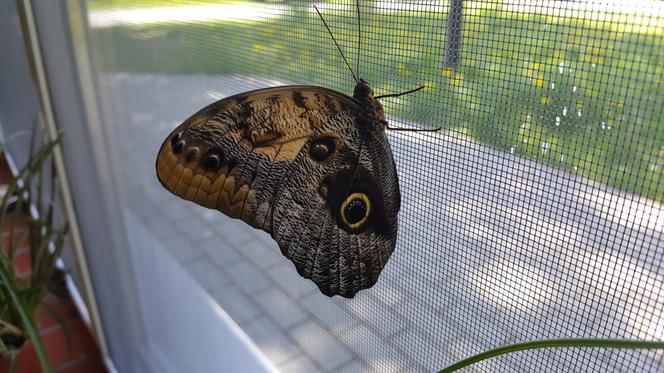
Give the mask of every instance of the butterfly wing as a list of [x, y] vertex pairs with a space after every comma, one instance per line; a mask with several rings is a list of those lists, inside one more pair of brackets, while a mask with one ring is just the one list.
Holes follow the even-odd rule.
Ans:
[[[400, 201], [396, 171], [387, 139], [364, 135], [357, 125], [358, 106], [353, 98], [325, 88], [304, 86], [285, 86], [258, 90], [226, 98], [204, 108], [176, 128], [163, 143], [156, 161], [157, 176], [163, 186], [178, 196], [244, 221], [271, 234], [285, 256], [292, 260], [300, 274], [313, 280], [325, 294], [352, 297], [358, 290], [372, 286], [393, 250], [396, 240], [396, 218]], [[341, 215], [342, 204], [352, 218], [362, 217], [362, 206], [369, 209], [368, 217], [349, 226]], [[359, 202], [346, 201], [354, 192]]]
[[[384, 146], [376, 139], [362, 141], [362, 135], [354, 129], [341, 132], [342, 137], [348, 141], [344, 148], [337, 150], [336, 157], [327, 164], [315, 164], [304, 151], [297, 160], [297, 164], [307, 166], [297, 168], [280, 186], [273, 215], [273, 236], [279, 244], [283, 254], [294, 262], [298, 271], [303, 277], [312, 279], [323, 293], [329, 296], [340, 294], [345, 297], [352, 297], [360, 290], [373, 286], [392, 253], [396, 242], [397, 221], [400, 199], [398, 182], [390, 150], [386, 140]], [[366, 198], [365, 205], [370, 207], [366, 219], [360, 227], [350, 227], [343, 215], [345, 202], [353, 200], [356, 195], [356, 200]], [[361, 158], [357, 159], [361, 147]]]

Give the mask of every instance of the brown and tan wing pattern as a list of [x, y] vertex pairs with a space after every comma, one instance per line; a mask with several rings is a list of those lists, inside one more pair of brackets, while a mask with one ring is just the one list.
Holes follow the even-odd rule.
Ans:
[[[217, 209], [233, 218], [240, 218], [253, 226], [271, 232], [271, 220], [265, 218], [273, 199], [274, 188], [290, 167], [304, 145], [315, 133], [325, 131], [338, 131], [340, 126], [352, 125], [352, 115], [355, 105], [351, 98], [323, 88], [288, 86], [263, 89], [233, 96], [211, 104], [192, 116], [174, 130], [163, 144], [157, 158], [157, 175], [162, 184], [174, 194], [207, 207]], [[257, 198], [257, 194], [263, 194], [265, 198]]]
[[[391, 153], [386, 138], [368, 138], [357, 126], [358, 105], [353, 98], [325, 88], [302, 86], [284, 86], [253, 91], [226, 98], [210, 105], [196, 113], [173, 131], [164, 142], [158, 154], [156, 165], [158, 180], [170, 191], [183, 198], [224, 213], [270, 233], [279, 245], [283, 254], [293, 261], [300, 275], [313, 280], [325, 294], [352, 297], [358, 290], [372, 286], [393, 250], [396, 239], [396, 216], [399, 202], [398, 185]], [[353, 223], [339, 220], [342, 205]], [[367, 212], [367, 218], [361, 219], [362, 212]], [[369, 206], [370, 213], [361, 208]], [[362, 156], [357, 158], [363, 145]], [[357, 201], [348, 198], [352, 194]]]

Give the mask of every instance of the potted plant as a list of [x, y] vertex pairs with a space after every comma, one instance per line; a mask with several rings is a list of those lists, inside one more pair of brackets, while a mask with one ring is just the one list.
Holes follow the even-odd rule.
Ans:
[[[56, 261], [62, 250], [67, 226], [55, 227], [53, 215], [53, 196], [44, 196], [44, 182], [51, 182], [51, 194], [55, 190], [52, 178], [45, 180], [44, 166], [49, 159], [52, 151], [59, 141], [59, 137], [32, 154], [26, 165], [12, 178], [0, 203], [0, 226], [4, 236], [0, 243], [0, 359], [9, 360], [10, 373], [15, 369], [16, 358], [28, 340], [34, 348], [43, 372], [53, 372], [52, 367], [48, 359], [36, 325], [36, 312], [43, 308], [65, 329], [61, 319], [43, 299], [49, 293], [63, 294], [64, 276], [62, 271], [57, 268]], [[14, 263], [17, 256], [17, 248], [28, 246], [31, 265], [29, 273], [17, 273]], [[16, 229], [21, 219], [25, 219], [21, 229]]]

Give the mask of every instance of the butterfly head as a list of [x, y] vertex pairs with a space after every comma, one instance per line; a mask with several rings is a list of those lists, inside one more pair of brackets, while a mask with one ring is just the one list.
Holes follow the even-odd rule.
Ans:
[[354, 89], [353, 96], [355, 99], [360, 100], [364, 99], [368, 97], [373, 99], [373, 91], [369, 84], [364, 79], [360, 79], [358, 83], [356, 85]]

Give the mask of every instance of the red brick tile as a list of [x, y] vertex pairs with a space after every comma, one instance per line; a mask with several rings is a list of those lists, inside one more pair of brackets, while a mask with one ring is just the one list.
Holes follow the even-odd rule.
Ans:
[[[93, 356], [99, 354], [98, 350], [94, 341], [88, 332], [86, 327], [80, 319], [71, 319], [67, 321], [67, 327], [71, 337], [71, 349], [69, 349], [67, 343], [65, 335], [60, 326], [54, 326], [42, 332], [42, 340], [51, 364], [55, 367], [62, 365], [67, 362], [76, 360], [86, 356]], [[26, 343], [19, 356], [17, 362], [17, 372], [40, 372], [39, 363], [34, 349], [31, 344]]]
[[71, 350], [67, 345], [65, 335], [59, 326], [54, 326], [55, 330], [50, 332], [47, 330], [43, 332], [42, 339], [54, 366], [59, 366], [62, 362], [74, 359], [84, 355], [97, 353], [97, 348], [95, 343], [83, 322], [79, 319], [75, 319], [67, 322], [68, 331], [71, 338]]
[[[26, 373], [41, 372], [41, 366], [34, 350], [30, 342], [26, 342], [21, 349], [17, 359], [15, 373]], [[7, 361], [6, 368], [5, 368], [0, 365], [0, 369], [1, 368], [8, 369], [6, 370], [0, 370], [1, 371], [8, 371], [9, 366]]]
[[0, 185], [8, 185], [11, 181], [12, 177], [13, 177], [10, 172], [8, 172], [0, 171]]
[[4, 174], [11, 175], [11, 170], [9, 167], [9, 163], [7, 163], [7, 159], [4, 154], [0, 154], [0, 174]]
[[10, 180], [14, 177], [13, 176], [10, 169], [8, 164], [3, 155], [1, 158], [0, 156], [0, 184], [9, 184]]
[[21, 228], [16, 228], [13, 233], [9, 232], [3, 232], [2, 239], [2, 243], [4, 251], [2, 252], [6, 253], [9, 247], [10, 241], [10, 235], [12, 238], [12, 242], [14, 249], [19, 248], [27, 247], [29, 244], [27, 234], [27, 228], [23, 227]]
[[5, 218], [3, 225], [3, 237], [10, 232], [11, 232], [12, 228], [13, 227], [14, 227], [14, 231], [21, 229], [25, 230], [27, 227], [28, 218], [26, 217], [15, 218], [11, 217], [13, 218]]
[[[45, 297], [44, 302], [63, 320], [73, 319], [78, 317], [78, 312], [72, 300], [68, 299], [62, 300], [51, 294], [50, 294]], [[43, 331], [55, 325], [58, 325], [57, 319], [52, 316], [43, 305], [37, 311], [37, 317], [39, 330]]]
[[0, 185], [6, 185], [10, 184], [11, 180], [12, 180], [13, 176], [7, 166], [7, 169], [0, 167]]
[[1, 171], [0, 172], [0, 185], [9, 185], [11, 182], [13, 177], [14, 177], [9, 170], [5, 171], [3, 170]]
[[56, 373], [106, 373], [107, 371], [105, 366], [99, 356], [88, 356], [82, 359], [62, 365], [56, 368]]
[[[8, 239], [10, 235], [14, 235], [16, 237], [21, 237], [19, 238], [27, 237], [28, 228], [27, 224], [10, 223], [10, 224], [4, 226], [2, 231], [3, 243]], [[14, 230], [12, 232], [12, 225]], [[4, 229], [5, 227], [8, 229]]]
[[3, 357], [5, 358], [0, 358], [0, 372], [9, 372], [10, 364], [10, 359], [7, 357]]
[[[75, 307], [71, 301], [61, 301], [49, 294], [46, 301], [59, 311], [65, 320], [71, 339], [71, 349], [68, 348], [65, 334], [57, 323], [44, 311], [40, 311], [40, 319], [44, 324], [51, 323], [50, 327], [44, 328], [40, 322], [42, 340], [52, 365], [59, 372], [75, 373], [80, 372], [106, 372], [100, 357], [100, 354], [95, 342], [87, 328], [80, 318]], [[30, 342], [26, 342], [18, 356], [16, 368], [16, 373], [29, 373], [42, 371], [34, 349]], [[9, 370], [9, 360], [0, 360], [0, 373]]]
[[15, 254], [14, 259], [14, 265], [15, 273], [20, 277], [25, 277], [29, 275], [32, 269], [32, 265], [31, 258], [30, 254], [28, 250], [22, 250]]

